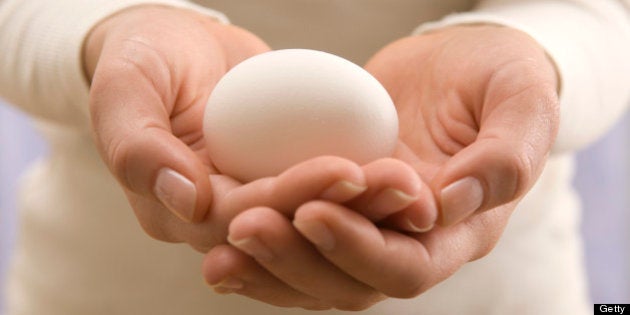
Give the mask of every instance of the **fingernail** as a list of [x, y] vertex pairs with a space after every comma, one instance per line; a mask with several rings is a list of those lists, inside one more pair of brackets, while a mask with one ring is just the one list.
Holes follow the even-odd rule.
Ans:
[[364, 192], [368, 188], [365, 186], [356, 184], [346, 180], [342, 180], [335, 183], [324, 191], [320, 196], [320, 198], [330, 201], [339, 202], [344, 202], [349, 200], [355, 197]]
[[214, 287], [215, 292], [222, 294], [227, 294], [232, 293], [235, 291], [244, 287], [244, 285], [242, 281], [238, 279], [232, 277], [228, 277]]
[[332, 233], [328, 227], [324, 224], [319, 222], [313, 221], [295, 221], [294, 225], [299, 232], [311, 242], [321, 249], [329, 251], [334, 249], [336, 242], [334, 237]]
[[273, 260], [273, 254], [269, 248], [256, 237], [250, 237], [238, 240], [235, 240], [228, 236], [229, 243], [251, 256], [257, 260], [267, 262]]
[[159, 171], [154, 188], [154, 193], [159, 200], [170, 210], [184, 220], [190, 222], [193, 218], [197, 195], [196, 187], [192, 182], [182, 175], [172, 169], [164, 168]]
[[426, 227], [419, 227], [414, 224], [410, 219], [407, 219], [407, 223], [408, 229], [410, 232], [420, 233], [424, 233], [430, 231], [432, 228], [433, 230], [434, 225], [433, 223]]
[[370, 204], [371, 210], [377, 212], [386, 212], [397, 211], [405, 208], [410, 205], [417, 200], [418, 200], [418, 196], [412, 196], [401, 191], [396, 189], [388, 188], [383, 190], [375, 196]]
[[467, 177], [451, 184], [442, 190], [440, 197], [442, 208], [443, 223], [447, 226], [458, 222], [476, 211], [481, 205], [483, 201], [483, 189], [479, 180], [472, 177]]

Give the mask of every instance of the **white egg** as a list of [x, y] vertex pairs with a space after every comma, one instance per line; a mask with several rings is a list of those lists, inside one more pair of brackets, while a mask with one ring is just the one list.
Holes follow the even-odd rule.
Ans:
[[230, 70], [216, 85], [207, 104], [204, 117], [204, 134], [211, 159], [219, 171], [244, 182], [248, 182], [263, 177], [276, 175], [299, 162], [322, 155], [333, 155], [343, 157], [362, 164], [391, 155], [396, 144], [398, 133], [398, 121], [396, 111], [390, 96], [380, 83], [364, 69], [338, 56], [318, 51], [302, 49], [288, 49], [269, 52], [247, 59]]

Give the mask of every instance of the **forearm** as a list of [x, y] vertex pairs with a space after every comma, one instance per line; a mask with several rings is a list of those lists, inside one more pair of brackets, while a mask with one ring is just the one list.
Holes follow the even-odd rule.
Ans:
[[101, 0], [95, 1], [73, 0], [40, 1], [36, 0], [5, 0], [0, 3], [0, 86], [0, 96], [32, 115], [69, 125], [84, 126], [88, 123], [88, 112], [87, 103], [89, 87], [84, 75], [82, 64], [82, 46], [87, 35], [93, 27], [108, 16], [123, 9], [140, 4], [160, 4], [193, 8], [224, 21], [224, 17], [219, 13], [199, 7], [182, 0]]
[[452, 15], [437, 23], [425, 25], [421, 30], [455, 24], [484, 22], [507, 25], [527, 32], [541, 44], [556, 64], [560, 78], [561, 123], [558, 137], [553, 152], [574, 151], [594, 141], [610, 128], [629, 105], [630, 62], [627, 61], [630, 54], [630, 14], [621, 1], [553, 0], [538, 1], [518, 0], [488, 0], [480, 2], [473, 12]]

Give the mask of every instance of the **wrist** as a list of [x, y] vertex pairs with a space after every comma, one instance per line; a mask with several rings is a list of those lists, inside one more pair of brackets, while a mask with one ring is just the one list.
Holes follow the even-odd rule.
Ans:
[[[554, 89], [559, 96], [561, 88], [561, 74], [557, 63], [544, 46], [529, 33], [516, 27], [500, 23], [496, 23], [491, 21], [477, 21], [473, 20], [469, 21], [464, 21], [460, 23], [441, 25], [441, 23], [430, 23], [417, 29], [414, 35], [432, 35], [442, 37], [445, 42], [463, 32], [470, 31], [475, 32], [480, 32], [480, 38], [489, 38], [482, 33], [494, 33], [505, 39], [507, 35], [520, 43], [520, 47], [514, 46], [516, 50], [526, 50], [530, 52], [538, 51], [543, 53], [535, 55], [543, 57], [538, 59], [538, 64], [552, 72], [554, 77]], [[533, 54], [527, 57], [535, 57]], [[534, 49], [525, 49], [525, 47], [532, 48]]]
[[111, 34], [119, 32], [127, 32], [132, 31], [140, 25], [151, 25], [163, 21], [168, 20], [174, 16], [196, 21], [203, 25], [208, 26], [220, 25], [224, 24], [219, 18], [209, 18], [209, 16], [190, 9], [152, 4], [145, 4], [130, 7], [119, 11], [102, 20], [92, 28], [85, 38], [82, 49], [82, 65], [84, 74], [89, 83], [91, 82], [94, 72], [104, 46]]

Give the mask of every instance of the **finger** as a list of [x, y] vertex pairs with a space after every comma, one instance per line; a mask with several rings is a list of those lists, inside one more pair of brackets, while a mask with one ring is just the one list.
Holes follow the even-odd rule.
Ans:
[[257, 262], [283, 282], [301, 292], [325, 302], [336, 308], [347, 310], [358, 310], [363, 309], [382, 299], [381, 295], [369, 286], [357, 281], [331, 264], [319, 254], [317, 250], [295, 230], [288, 219], [276, 211], [269, 208], [254, 208], [243, 213], [234, 219], [230, 226], [230, 234], [229, 239], [231, 244], [255, 258]]
[[242, 212], [253, 207], [262, 206], [273, 207], [288, 217], [292, 217], [295, 210], [298, 206], [313, 199], [322, 198], [334, 201], [344, 201], [359, 195], [366, 189], [362, 168], [355, 163], [348, 160], [336, 157], [323, 156], [312, 159], [299, 164], [289, 169], [278, 176], [261, 179], [244, 185], [225, 175], [216, 174], [210, 176], [212, 184], [213, 203], [212, 208], [203, 222], [192, 225], [183, 221], [165, 218], [161, 220], [162, 226], [151, 225], [153, 222], [152, 217], [157, 214], [155, 208], [139, 207], [136, 211], [139, 218], [145, 218], [149, 221], [143, 225], [156, 232], [149, 235], [157, 234], [170, 240], [185, 241], [201, 252], [206, 252], [218, 244], [225, 243], [228, 232], [228, 227], [233, 218]]
[[291, 217], [297, 207], [307, 201], [314, 199], [323, 199], [335, 202], [344, 202], [356, 197], [361, 194], [367, 189], [365, 176], [360, 166], [353, 162], [339, 157], [329, 156], [322, 156], [305, 161], [290, 168], [278, 176], [265, 178], [246, 184], [230, 193], [222, 205], [233, 210], [230, 212], [239, 212], [246, 209], [258, 206], [264, 206], [272, 208]]
[[[516, 83], [510, 84], [509, 80], [501, 77], [503, 73], [499, 73], [492, 79], [503, 84], [490, 82], [485, 99], [484, 113], [481, 117], [478, 138], [469, 146], [457, 153], [447, 162], [434, 180], [433, 185], [438, 193], [441, 210], [440, 224], [449, 225], [457, 223], [473, 213], [487, 210], [521, 198], [532, 186], [540, 174], [556, 135], [558, 123], [558, 103], [554, 85], [543, 79], [527, 85]], [[522, 75], [527, 76], [524, 70]]]
[[301, 234], [311, 241], [329, 261], [358, 280], [363, 282], [391, 297], [410, 298], [422, 293], [439, 283], [453, 274], [463, 265], [486, 255], [491, 251], [501, 235], [511, 213], [507, 208], [514, 209], [514, 203], [501, 208], [488, 211], [468, 219], [465, 224], [459, 224], [447, 227], [437, 226], [428, 233], [406, 235], [384, 229], [380, 230], [363, 217], [345, 207], [320, 201], [307, 203], [297, 211], [293, 224]]
[[[292, 167], [275, 177], [263, 178], [243, 185], [235, 184], [233, 179], [223, 175], [212, 175], [214, 201], [213, 210], [207, 217], [207, 224], [198, 227], [198, 232], [193, 234], [190, 242], [200, 245], [200, 249], [206, 248], [210, 249], [213, 244], [225, 242], [230, 222], [240, 213], [253, 207], [262, 206], [273, 208], [291, 218], [295, 210], [300, 205], [309, 200], [321, 198], [337, 202], [345, 201], [360, 195], [366, 188], [365, 179], [362, 169], [357, 164], [346, 159], [330, 156], [321, 156], [300, 163]], [[172, 229], [177, 231], [185, 229], [184, 227], [173, 226]], [[207, 238], [208, 231], [212, 231], [213, 238]]]
[[[141, 60], [128, 56], [130, 47], [123, 47], [120, 52], [103, 51], [96, 69], [90, 93], [90, 106], [94, 132], [97, 146], [105, 162], [119, 182], [130, 191], [161, 202], [171, 211], [185, 221], [199, 221], [205, 216], [211, 200], [210, 194], [204, 193], [210, 191], [209, 173], [208, 168], [188, 146], [172, 134], [170, 122], [170, 113], [175, 92], [170, 89], [169, 69], [157, 58], [155, 53], [139, 54], [148, 57]], [[148, 49], [142, 45], [135, 45], [134, 49]]]
[[222, 294], [236, 293], [270, 304], [281, 307], [300, 307], [312, 310], [322, 310], [330, 308], [330, 306], [314, 298], [300, 292], [290, 287], [268, 272], [249, 256], [233, 247], [228, 245], [218, 245], [205, 255], [202, 267], [203, 274], [207, 283], [214, 287], [215, 292]]
[[425, 248], [430, 258], [424, 267], [424, 280], [418, 291], [423, 292], [451, 276], [465, 264], [483, 257], [490, 253], [497, 243], [503, 232], [512, 212], [517, 202], [513, 202], [469, 217], [464, 222], [446, 227], [436, 226], [431, 232], [413, 235]]
[[406, 235], [385, 229], [379, 229], [363, 216], [342, 206], [322, 201], [314, 201], [306, 204], [298, 209], [293, 224], [301, 234], [317, 246], [321, 254], [340, 269], [362, 282], [391, 297], [405, 298], [414, 297], [420, 293], [426, 278], [432, 270], [427, 269], [430, 264], [430, 258], [427, 251], [420, 242]]
[[388, 226], [412, 232], [425, 232], [433, 226], [437, 216], [437, 210], [431, 190], [422, 180], [412, 167], [400, 160], [391, 158], [383, 158], [363, 166], [368, 189], [357, 198], [353, 199], [347, 206], [354, 209], [374, 222], [386, 219]]
[[416, 233], [424, 233], [432, 230], [435, 224], [438, 214], [433, 195], [431, 195], [424, 199], [418, 200], [408, 207], [387, 217], [378, 223], [378, 226], [386, 227], [391, 229]]

